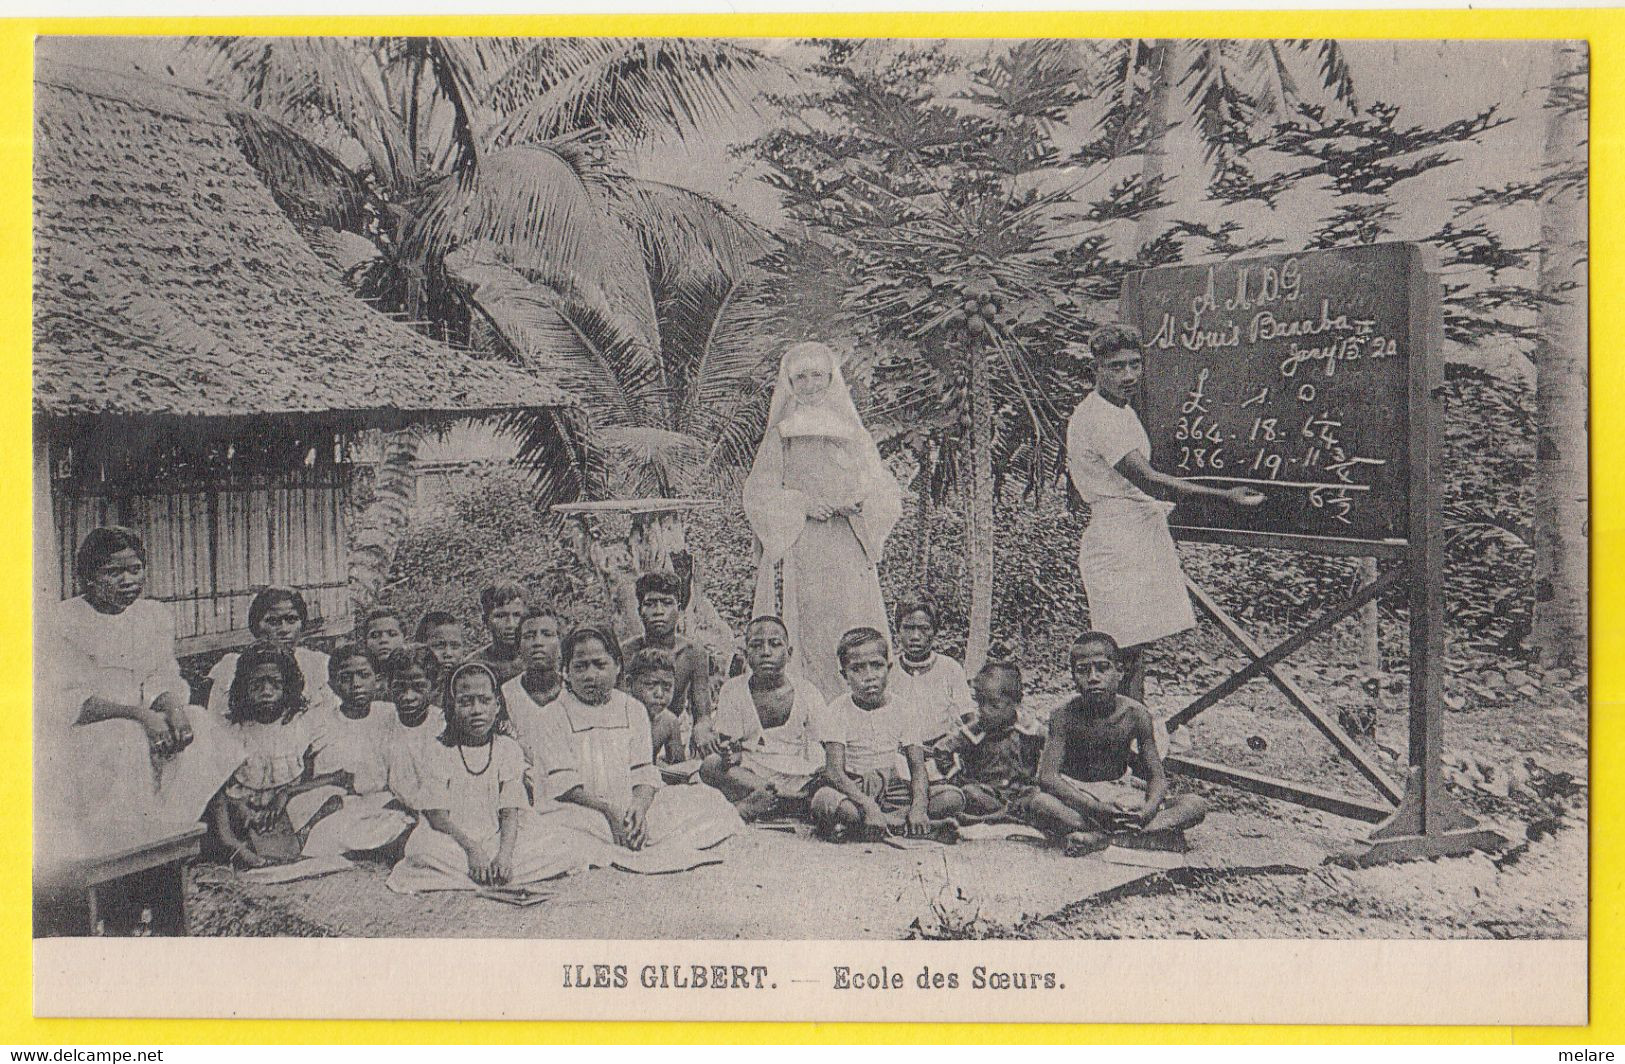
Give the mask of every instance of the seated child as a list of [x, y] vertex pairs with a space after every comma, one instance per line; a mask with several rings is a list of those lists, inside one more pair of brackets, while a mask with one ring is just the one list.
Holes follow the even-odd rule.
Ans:
[[681, 581], [669, 572], [644, 573], [636, 582], [636, 594], [643, 635], [629, 640], [623, 650], [628, 661], [646, 647], [667, 650], [673, 657], [675, 674], [669, 707], [680, 722], [687, 713], [687, 723], [692, 729], [691, 742], [696, 754], [703, 757], [720, 751], [714, 726], [709, 654], [704, 648], [679, 634], [677, 630], [680, 611]]
[[726, 680], [719, 695], [715, 718], [717, 731], [727, 745], [723, 752], [704, 758], [700, 778], [732, 800], [746, 822], [782, 812], [804, 815], [809, 801], [821, 778], [825, 757], [821, 744], [822, 719], [827, 707], [818, 689], [807, 679], [786, 673], [792, 657], [787, 628], [779, 618], [766, 615], [750, 621], [745, 630], [745, 651], [750, 673]]
[[397, 611], [390, 607], [376, 606], [365, 611], [356, 630], [365, 646], [381, 661], [387, 659], [390, 654], [405, 644], [404, 627]]
[[313, 825], [302, 852], [307, 856], [325, 856], [381, 849], [399, 840], [414, 822], [390, 788], [390, 749], [401, 726], [392, 705], [376, 699], [382, 682], [381, 670], [375, 657], [364, 646], [353, 644], [337, 648], [330, 658], [330, 682], [340, 701], [315, 749], [315, 773], [339, 778], [346, 791], [342, 807]]
[[403, 893], [439, 890], [468, 890], [483, 887], [525, 888], [566, 873], [604, 863], [607, 846], [532, 811], [524, 787], [525, 762], [517, 741], [512, 738], [496, 673], [486, 663], [474, 661], [460, 665], [448, 675], [444, 695], [447, 711], [443, 728], [421, 767], [420, 798], [423, 813], [387, 883], [390, 889]]
[[503, 685], [502, 691], [514, 732], [527, 761], [527, 787], [533, 799], [540, 790], [540, 782], [546, 771], [542, 741], [542, 707], [557, 697], [563, 685], [560, 667], [561, 634], [559, 618], [548, 610], [529, 609], [521, 620], [518, 631], [518, 644], [524, 671]]
[[[249, 628], [256, 641], [281, 646], [293, 655], [303, 677], [305, 697], [318, 716], [323, 716], [336, 707], [337, 699], [329, 685], [327, 654], [297, 645], [309, 625], [308, 605], [300, 592], [292, 588], [272, 587], [260, 591], [251, 600], [248, 613]], [[210, 709], [223, 717], [227, 714], [229, 695], [240, 655], [231, 652], [220, 659], [208, 675], [210, 686], [208, 704]]]
[[684, 760], [678, 719], [670, 710], [671, 693], [675, 683], [675, 666], [672, 655], [663, 650], [647, 647], [628, 657], [626, 680], [629, 693], [644, 705], [648, 715], [651, 735], [652, 755], [657, 763], [676, 764]]
[[[1109, 634], [1087, 631], [1075, 641], [1070, 651], [1071, 669], [1079, 694], [1052, 712], [1039, 767], [1040, 792], [1027, 803], [1031, 823], [1048, 833], [1064, 837], [1069, 855], [1093, 852], [1113, 843], [1182, 846], [1182, 831], [1202, 821], [1207, 804], [1192, 795], [1165, 802], [1167, 784], [1152, 715], [1141, 703], [1117, 692], [1123, 675], [1119, 647]], [[1144, 792], [1128, 773], [1132, 765], [1143, 780]]]
[[566, 688], [543, 709], [543, 747], [547, 769], [537, 803], [552, 818], [615, 846], [614, 867], [644, 873], [679, 871], [721, 860], [705, 852], [740, 830], [740, 817], [721, 794], [701, 784], [664, 785], [651, 757], [652, 744], [647, 711], [634, 698], [614, 688], [622, 667], [621, 650], [613, 636], [601, 628], [583, 627], [571, 632], [561, 647]]
[[241, 653], [228, 694], [226, 719], [236, 731], [245, 759], [212, 801], [207, 823], [212, 838], [232, 862], [254, 868], [297, 860], [313, 823], [342, 806], [337, 777], [314, 774], [315, 749], [320, 741], [321, 723], [309, 714], [301, 671], [292, 654], [283, 646], [261, 642]]
[[[888, 696], [887, 688], [891, 665], [885, 636], [874, 628], [848, 630], [836, 646], [837, 658], [850, 691], [830, 703], [819, 729], [826, 754], [825, 785], [814, 794], [810, 812], [817, 832], [828, 839], [846, 832], [860, 838], [882, 837], [900, 828], [911, 837], [929, 836], [946, 842], [958, 837], [953, 817], [963, 809], [964, 798], [955, 787], [928, 781], [920, 717], [913, 706]], [[906, 781], [896, 770], [900, 750], [909, 769]]]
[[415, 641], [428, 647], [435, 657], [442, 671], [447, 673], [465, 658], [464, 630], [461, 622], [451, 613], [439, 609], [427, 612], [420, 618], [415, 633]]
[[958, 818], [961, 824], [1022, 819], [1027, 801], [1036, 789], [1039, 739], [1018, 729], [1017, 722], [1023, 695], [1022, 676], [1019, 667], [1009, 662], [988, 662], [971, 683], [977, 714], [975, 720], [940, 742], [934, 751], [942, 762], [960, 761], [955, 781], [965, 798], [965, 808]]
[[506, 683], [524, 671], [525, 666], [520, 657], [517, 640], [520, 621], [528, 611], [524, 589], [517, 583], [512, 581], [500, 581], [483, 589], [480, 594], [482, 620], [490, 636], [490, 641], [476, 653], [471, 660], [483, 661], [496, 673], [500, 683]]
[[892, 696], [917, 706], [922, 714], [923, 737], [928, 751], [958, 731], [974, 714], [971, 692], [964, 669], [959, 662], [934, 650], [939, 617], [937, 606], [929, 598], [901, 604], [895, 614], [898, 656], [893, 666], [888, 689]]
[[436, 705], [436, 688], [443, 675], [433, 654], [423, 644], [408, 644], [397, 648], [383, 661], [383, 681], [393, 708], [396, 725], [391, 731], [387, 755], [389, 789], [410, 809], [418, 809], [416, 793], [419, 766], [443, 730], [444, 716]]

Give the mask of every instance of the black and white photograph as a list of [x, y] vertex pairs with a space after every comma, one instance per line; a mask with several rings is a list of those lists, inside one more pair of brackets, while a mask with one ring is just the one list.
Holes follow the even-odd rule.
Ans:
[[[35, 553], [34, 937], [1048, 942], [1076, 940], [1586, 940], [1589, 919], [1588, 50], [1584, 41], [567, 37], [38, 37], [34, 80], [33, 501]], [[1054, 973], [976, 970], [997, 989], [1056, 990]], [[659, 963], [630, 980], [693, 978]]]

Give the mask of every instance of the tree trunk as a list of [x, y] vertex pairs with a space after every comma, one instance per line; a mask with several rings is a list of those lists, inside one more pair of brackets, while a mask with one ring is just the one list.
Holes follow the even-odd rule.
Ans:
[[[1160, 187], [1165, 176], [1167, 156], [1167, 136], [1172, 96], [1170, 78], [1175, 42], [1161, 41], [1151, 45], [1147, 132], [1140, 182], [1143, 189], [1155, 190]], [[1152, 242], [1161, 232], [1163, 210], [1151, 210], [1141, 215], [1136, 224], [1135, 235], [1135, 252]]]
[[[1588, 665], [1588, 417], [1587, 218], [1583, 183], [1556, 189], [1541, 204], [1540, 306], [1535, 356], [1537, 453], [1535, 468], [1535, 588], [1533, 644], [1544, 666]], [[1549, 171], [1584, 170], [1586, 159], [1586, 111], [1574, 104], [1570, 93], [1585, 91], [1586, 43], [1567, 42], [1558, 47], [1546, 113], [1545, 157]]]
[[376, 602], [386, 581], [401, 539], [407, 529], [410, 511], [416, 496], [416, 457], [426, 432], [425, 427], [414, 425], [401, 430], [382, 434], [382, 457], [375, 475], [372, 500], [360, 518], [351, 538], [348, 579], [353, 607], [358, 610]]
[[972, 675], [985, 663], [991, 639], [994, 564], [992, 447], [993, 443], [993, 414], [986, 351], [978, 343], [971, 348], [971, 387], [969, 391], [972, 427], [972, 478], [966, 497], [966, 545], [971, 577], [970, 620], [965, 666]]

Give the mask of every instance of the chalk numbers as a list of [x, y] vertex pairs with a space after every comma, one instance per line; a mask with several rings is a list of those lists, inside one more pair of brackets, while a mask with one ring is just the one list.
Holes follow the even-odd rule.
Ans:
[[1179, 470], [1187, 472], [1205, 470], [1219, 471], [1225, 468], [1222, 447], [1197, 447], [1181, 446], [1180, 451]]
[[1223, 443], [1224, 439], [1217, 422], [1208, 422], [1203, 414], [1193, 417], [1180, 416], [1175, 435], [1176, 441], [1204, 441], [1216, 443]]
[[1274, 442], [1278, 437], [1277, 428], [1278, 418], [1264, 418], [1260, 417], [1253, 420], [1251, 432], [1249, 437], [1250, 441], [1255, 442], [1261, 439], [1267, 442]]

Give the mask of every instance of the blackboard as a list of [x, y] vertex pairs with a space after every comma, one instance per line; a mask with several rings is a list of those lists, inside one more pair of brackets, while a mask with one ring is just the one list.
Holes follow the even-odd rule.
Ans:
[[1213, 502], [1182, 503], [1169, 517], [1176, 534], [1228, 530], [1259, 535], [1396, 544], [1411, 533], [1412, 374], [1426, 371], [1430, 283], [1421, 249], [1412, 244], [1392, 243], [1159, 268], [1132, 274], [1124, 284], [1122, 319], [1142, 330], [1146, 364], [1138, 410], [1151, 440], [1153, 465], [1163, 472], [1220, 487], [1249, 486], [1266, 493], [1267, 502], [1253, 510]]

